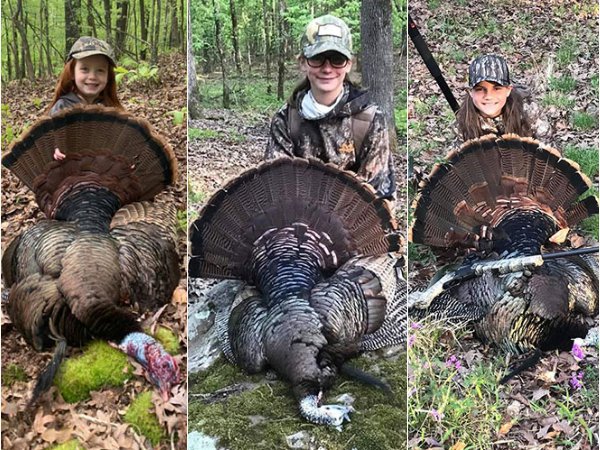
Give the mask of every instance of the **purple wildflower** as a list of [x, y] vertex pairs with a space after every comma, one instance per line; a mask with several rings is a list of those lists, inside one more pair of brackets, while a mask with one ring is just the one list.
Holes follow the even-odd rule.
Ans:
[[462, 365], [460, 361], [456, 356], [452, 355], [446, 362], [445, 364], [447, 368], [452, 368], [452, 367], [458, 370], [462, 367]]
[[576, 373], [578, 374], [572, 374], [572, 375], [569, 382], [572, 388], [576, 390], [582, 389], [583, 385], [583, 381], [582, 383], [583, 377], [584, 375], [582, 371], [580, 371]]
[[410, 327], [412, 328], [410, 329], [416, 330], [420, 329], [424, 326], [420, 323], [416, 322], [411, 322]]
[[440, 422], [444, 417], [444, 413], [440, 412], [439, 412], [435, 409], [431, 409], [429, 412], [429, 414], [435, 421]]
[[414, 334], [410, 334], [408, 338], [408, 347], [412, 347], [414, 344], [416, 340], [416, 336]]
[[574, 341], [572, 348], [571, 353], [576, 360], [580, 361], [585, 358], [585, 354], [582, 348], [575, 342]]

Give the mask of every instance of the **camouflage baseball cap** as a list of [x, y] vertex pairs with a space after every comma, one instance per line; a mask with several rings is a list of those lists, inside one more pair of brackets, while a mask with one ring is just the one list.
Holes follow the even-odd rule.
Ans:
[[350, 60], [352, 57], [352, 39], [350, 31], [348, 27], [344, 21], [332, 15], [325, 15], [312, 20], [308, 25], [305, 32], [302, 37], [301, 42], [303, 55], [307, 58], [311, 58], [319, 54], [329, 51], [335, 51], [341, 53]]
[[500, 56], [489, 54], [478, 57], [474, 60], [469, 67], [469, 85], [471, 88], [478, 84], [479, 82], [484, 81], [494, 82], [500, 85], [505, 86], [510, 85], [510, 81], [509, 70], [506, 61]]
[[102, 40], [95, 38], [96, 37], [82, 36], [72, 46], [68, 56], [67, 61], [71, 60], [72, 58], [79, 59], [94, 55], [103, 55], [107, 57], [112, 64], [116, 66], [114, 54], [113, 50], [109, 44]]

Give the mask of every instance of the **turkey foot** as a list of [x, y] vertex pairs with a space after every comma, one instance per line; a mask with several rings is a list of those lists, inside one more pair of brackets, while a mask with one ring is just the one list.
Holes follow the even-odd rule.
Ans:
[[335, 427], [338, 431], [342, 431], [342, 425], [345, 420], [350, 421], [349, 413], [354, 412], [354, 407], [347, 405], [337, 405], [335, 404], [318, 406], [322, 395], [321, 391], [318, 396], [314, 395], [309, 395], [303, 398], [300, 402], [300, 411], [302, 416], [307, 420], [313, 423], [329, 425]]

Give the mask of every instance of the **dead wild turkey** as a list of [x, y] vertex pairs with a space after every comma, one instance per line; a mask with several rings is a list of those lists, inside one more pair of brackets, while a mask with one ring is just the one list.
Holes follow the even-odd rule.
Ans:
[[350, 173], [315, 160], [283, 158], [265, 163], [244, 173], [216, 192], [190, 229], [191, 253], [189, 271], [190, 277], [237, 278], [245, 280], [250, 286], [237, 295], [229, 311], [216, 319], [222, 347], [228, 359], [252, 374], [271, 368], [291, 382], [302, 415], [310, 422], [340, 426], [351, 409], [337, 405], [319, 405], [322, 391], [331, 385], [342, 363], [362, 350], [371, 350], [404, 342], [406, 318], [405, 282], [396, 278], [399, 241], [388, 202], [377, 198], [373, 189]]
[[[135, 305], [141, 309], [151, 309], [169, 302], [180, 277], [175, 234], [175, 208], [147, 201], [175, 180], [177, 171], [175, 156], [167, 143], [153, 132], [147, 122], [117, 110], [96, 106], [72, 108], [53, 118], [42, 118], [11, 146], [2, 163], [35, 193], [38, 205], [47, 217], [14, 239], [3, 254], [2, 266], [6, 287], [10, 288], [8, 299], [8, 312], [14, 326], [35, 349], [40, 351], [56, 344], [54, 359], [39, 378], [33, 394], [32, 402], [50, 386], [68, 345], [79, 346], [94, 338], [104, 339], [116, 344], [141, 364], [164, 398], [168, 398], [171, 386], [179, 381], [178, 364], [155, 339], [145, 333], [130, 307]], [[61, 161], [53, 161], [54, 148], [59, 148], [67, 157]]]
[[[543, 146], [533, 139], [507, 135], [500, 138], [490, 136], [467, 142], [460, 149], [449, 154], [446, 162], [435, 166], [427, 180], [421, 183], [421, 191], [414, 204], [414, 222], [409, 234], [413, 242], [439, 247], [465, 247], [480, 250], [466, 257], [463, 266], [477, 265], [484, 261], [516, 258], [539, 254], [545, 250], [559, 251], [565, 248], [553, 244], [557, 231], [572, 227], [588, 216], [598, 213], [598, 201], [593, 195], [578, 201], [591, 184], [577, 164], [561, 156], [558, 151]], [[574, 338], [583, 336], [595, 324], [598, 311], [598, 254], [545, 261], [540, 267], [510, 268], [508, 263], [498, 263], [501, 267], [447, 289], [441, 289], [426, 299], [416, 296], [417, 307], [410, 306], [409, 315], [418, 318], [429, 315], [473, 323], [478, 337], [513, 353], [518, 353], [570, 347]]]

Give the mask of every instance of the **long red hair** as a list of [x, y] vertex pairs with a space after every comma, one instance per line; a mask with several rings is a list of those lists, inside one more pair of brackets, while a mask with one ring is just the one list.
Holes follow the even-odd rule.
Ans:
[[[58, 79], [55, 89], [52, 101], [47, 111], [50, 111], [51, 109], [62, 96], [72, 92], [78, 93], [74, 78], [76, 59], [72, 58], [65, 65]], [[109, 63], [107, 81], [106, 85], [99, 95], [99, 100], [103, 105], [123, 109], [123, 107], [118, 99], [117, 95], [115, 74], [113, 64]]]

